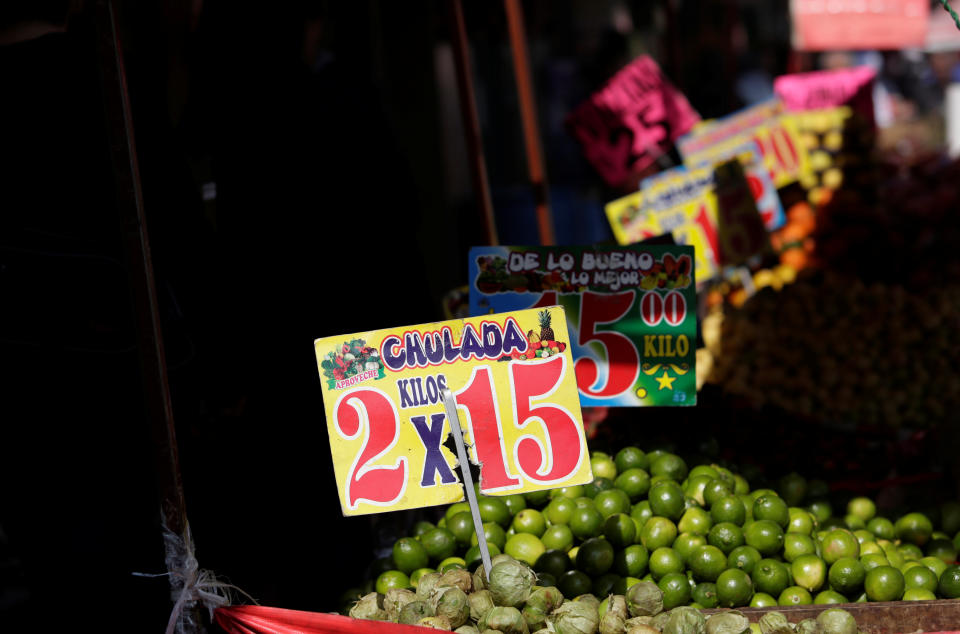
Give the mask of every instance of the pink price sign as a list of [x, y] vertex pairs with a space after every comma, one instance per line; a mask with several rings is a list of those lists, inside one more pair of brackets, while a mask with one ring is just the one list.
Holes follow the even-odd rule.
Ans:
[[876, 71], [867, 65], [859, 67], [791, 74], [777, 77], [774, 82], [774, 91], [789, 111], [800, 111], [819, 110], [847, 105], [872, 123], [874, 118], [873, 89]]
[[648, 56], [641, 56], [611, 78], [606, 85], [573, 111], [566, 120], [568, 128], [581, 144], [587, 158], [608, 184], [615, 188], [635, 189], [640, 179], [657, 158], [666, 153], [677, 139], [689, 131], [701, 119], [684, 95], [667, 80], [654, 60]]
[[929, 0], [884, 0], [876, 1], [856, 0], [790, 0], [794, 48], [798, 50], [831, 50], [898, 49], [923, 46], [926, 39], [930, 5]]

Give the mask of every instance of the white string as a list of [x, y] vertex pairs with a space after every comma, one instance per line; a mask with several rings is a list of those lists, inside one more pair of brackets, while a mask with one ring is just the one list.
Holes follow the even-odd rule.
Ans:
[[215, 574], [208, 570], [200, 569], [195, 554], [190, 527], [186, 527], [182, 538], [163, 526], [163, 533], [165, 548], [165, 561], [168, 573], [153, 574], [134, 572], [133, 575], [143, 577], [170, 577], [171, 595], [174, 605], [167, 623], [165, 634], [182, 634], [185, 625], [195, 626], [190, 613], [198, 602], [208, 610], [211, 622], [215, 608], [232, 605], [231, 591], [235, 590], [257, 605], [256, 600], [237, 586], [218, 580]]

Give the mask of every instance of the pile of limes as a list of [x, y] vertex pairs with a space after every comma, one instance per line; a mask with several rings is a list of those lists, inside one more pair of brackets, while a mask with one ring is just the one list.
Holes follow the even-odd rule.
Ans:
[[[878, 515], [873, 501], [863, 497], [850, 499], [844, 518], [834, 517], [829, 503], [819, 499], [800, 506], [809, 495], [805, 481], [797, 475], [783, 479], [777, 488], [751, 490], [745, 478], [719, 465], [688, 466], [680, 456], [660, 450], [647, 453], [636, 447], [626, 447], [613, 456], [594, 451], [591, 461], [595, 479], [591, 484], [523, 495], [479, 498], [479, 510], [491, 556], [504, 553], [534, 568], [542, 585], [558, 587], [564, 596], [624, 594], [640, 580], [657, 583], [667, 608], [688, 605], [701, 608], [839, 603], [869, 601], [921, 600], [960, 597], [960, 566], [956, 565], [960, 543], [960, 503], [943, 504], [939, 531], [923, 513], [909, 513], [892, 520]], [[379, 576], [366, 589], [384, 593], [393, 588], [415, 587], [423, 574], [463, 567], [473, 570], [481, 563], [476, 533], [467, 503], [452, 504], [436, 525], [423, 521], [394, 545], [392, 557], [380, 562]]]

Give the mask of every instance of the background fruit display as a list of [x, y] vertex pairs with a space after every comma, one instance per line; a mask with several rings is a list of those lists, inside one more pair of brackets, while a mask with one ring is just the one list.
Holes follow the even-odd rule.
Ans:
[[[491, 555], [505, 554], [535, 571], [538, 585], [557, 588], [566, 600], [589, 594], [601, 601], [610, 595], [627, 595], [638, 583], [656, 584], [665, 611], [680, 606], [699, 608], [847, 603], [861, 601], [922, 600], [960, 597], [960, 566], [956, 565], [960, 535], [960, 503], [945, 500], [934, 517], [913, 511], [880, 515], [874, 499], [854, 496], [841, 506], [830, 503], [826, 485], [792, 474], [779, 480], [775, 488], [752, 488], [744, 476], [718, 464], [689, 465], [681, 456], [661, 450], [647, 451], [627, 446], [612, 455], [594, 451], [591, 460], [595, 478], [592, 484], [524, 495], [479, 498], [480, 512]], [[471, 514], [465, 502], [447, 507], [437, 523], [421, 521], [394, 544], [391, 555], [376, 562], [364, 587], [349, 590], [343, 597], [345, 609], [361, 596], [417, 587], [428, 576], [462, 569], [475, 570], [481, 563]]]

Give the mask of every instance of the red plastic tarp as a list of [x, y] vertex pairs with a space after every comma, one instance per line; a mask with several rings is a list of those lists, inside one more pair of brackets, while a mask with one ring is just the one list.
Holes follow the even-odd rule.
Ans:
[[381, 634], [388, 632], [392, 634], [422, 634], [427, 628], [368, 620], [361, 620], [335, 614], [308, 612], [268, 607], [239, 605], [215, 609], [213, 621], [229, 634]]

